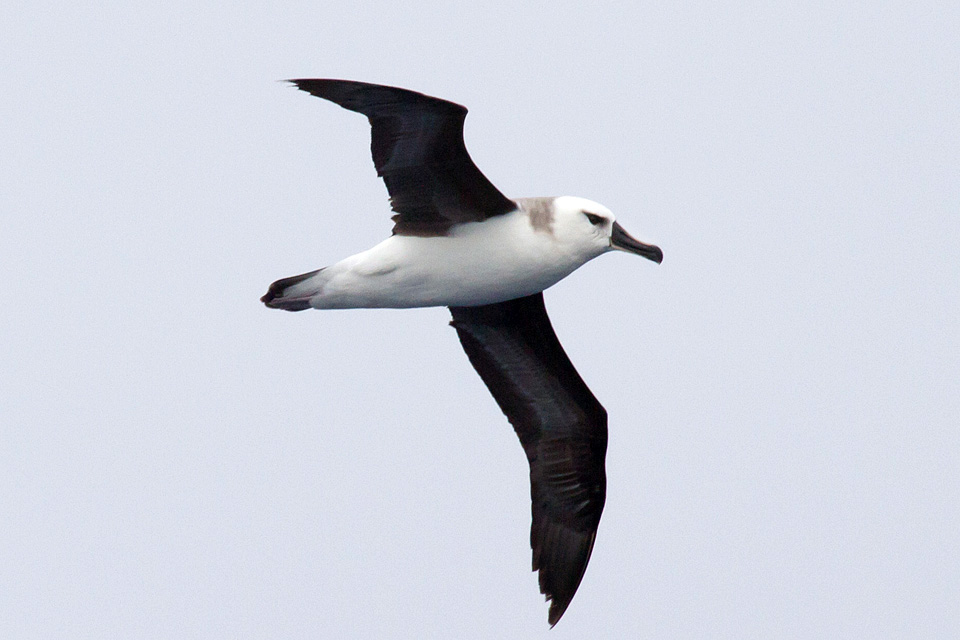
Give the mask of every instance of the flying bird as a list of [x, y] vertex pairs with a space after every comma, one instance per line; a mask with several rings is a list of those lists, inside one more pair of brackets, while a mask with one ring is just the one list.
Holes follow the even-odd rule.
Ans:
[[593, 548], [606, 494], [607, 413], [577, 372], [558, 341], [544, 307], [542, 292], [593, 258], [612, 250], [631, 252], [660, 264], [662, 251], [629, 235], [606, 206], [573, 196], [510, 199], [503, 195], [472, 162], [462, 138], [466, 107], [409, 90], [354, 81], [323, 79], [290, 80], [297, 88], [366, 116], [371, 124], [373, 162], [389, 193], [394, 223], [392, 235], [374, 247], [324, 268], [275, 281], [261, 300], [267, 307], [286, 310], [447, 306], [466, 355], [518, 435], [529, 462], [532, 505], [532, 569], [539, 572], [540, 591], [550, 603], [548, 621], [552, 627], [563, 615], [581, 582]]

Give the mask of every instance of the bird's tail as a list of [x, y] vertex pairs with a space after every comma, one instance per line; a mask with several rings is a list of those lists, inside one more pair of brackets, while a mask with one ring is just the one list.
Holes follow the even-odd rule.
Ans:
[[318, 282], [313, 278], [324, 270], [322, 269], [278, 280], [270, 285], [268, 292], [260, 299], [267, 307], [291, 311], [300, 311], [312, 307], [309, 300], [321, 292], [322, 282]]

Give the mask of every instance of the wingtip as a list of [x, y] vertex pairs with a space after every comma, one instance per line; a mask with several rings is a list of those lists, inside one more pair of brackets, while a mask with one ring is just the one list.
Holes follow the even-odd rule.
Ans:
[[299, 78], [290, 79], [280, 80], [279, 82], [287, 83], [294, 88], [301, 90], [305, 90], [302, 85], [309, 79]]
[[301, 90], [308, 92], [311, 92], [311, 88], [316, 88], [319, 86], [327, 85], [340, 82], [352, 82], [333, 79], [315, 78], [294, 78], [279, 81], [288, 83], [295, 88]]
[[548, 622], [551, 628], [561, 619], [577, 592], [588, 565], [596, 537], [596, 528], [588, 532], [576, 532], [561, 526], [548, 526], [542, 537], [534, 535], [535, 524], [531, 531], [531, 545], [533, 549], [533, 569], [539, 572], [539, 584], [541, 592], [549, 603]]
[[551, 629], [557, 624], [564, 614], [569, 606], [576, 592], [576, 588], [572, 593], [563, 595], [552, 593], [541, 584], [541, 592], [545, 597], [545, 601], [549, 603], [548, 618], [548, 623]]
[[550, 603], [548, 615], [548, 622], [551, 629], [554, 628], [561, 618], [569, 605], [570, 601], [564, 602], [562, 603], [553, 599]]

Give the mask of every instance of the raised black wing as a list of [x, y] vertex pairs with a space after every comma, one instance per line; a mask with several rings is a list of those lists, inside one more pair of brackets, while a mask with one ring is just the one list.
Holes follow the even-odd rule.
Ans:
[[515, 210], [517, 205], [507, 198], [483, 175], [470, 158], [463, 141], [463, 124], [468, 110], [460, 105], [404, 89], [353, 81], [324, 79], [297, 79], [290, 81], [300, 89], [367, 116], [372, 128], [371, 151], [378, 174], [386, 183], [395, 217], [394, 234], [427, 236], [444, 235], [452, 224], [479, 221]]
[[533, 570], [539, 570], [540, 590], [551, 602], [548, 619], [552, 627], [560, 619], [579, 586], [590, 557], [605, 499], [605, 456], [607, 445], [607, 413], [584, 383], [560, 345], [545, 310], [542, 292], [526, 297], [495, 304], [473, 307], [451, 307], [453, 323], [466, 354], [519, 436], [530, 465], [532, 508], [531, 546], [533, 551]]

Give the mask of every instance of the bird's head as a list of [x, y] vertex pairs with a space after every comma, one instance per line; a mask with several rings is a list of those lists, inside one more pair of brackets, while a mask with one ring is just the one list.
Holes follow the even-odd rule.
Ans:
[[553, 200], [553, 232], [559, 240], [592, 258], [611, 250], [620, 250], [636, 254], [659, 263], [663, 261], [662, 250], [657, 246], [640, 242], [625, 231], [608, 208], [596, 202], [584, 198], [569, 196], [561, 196]]

